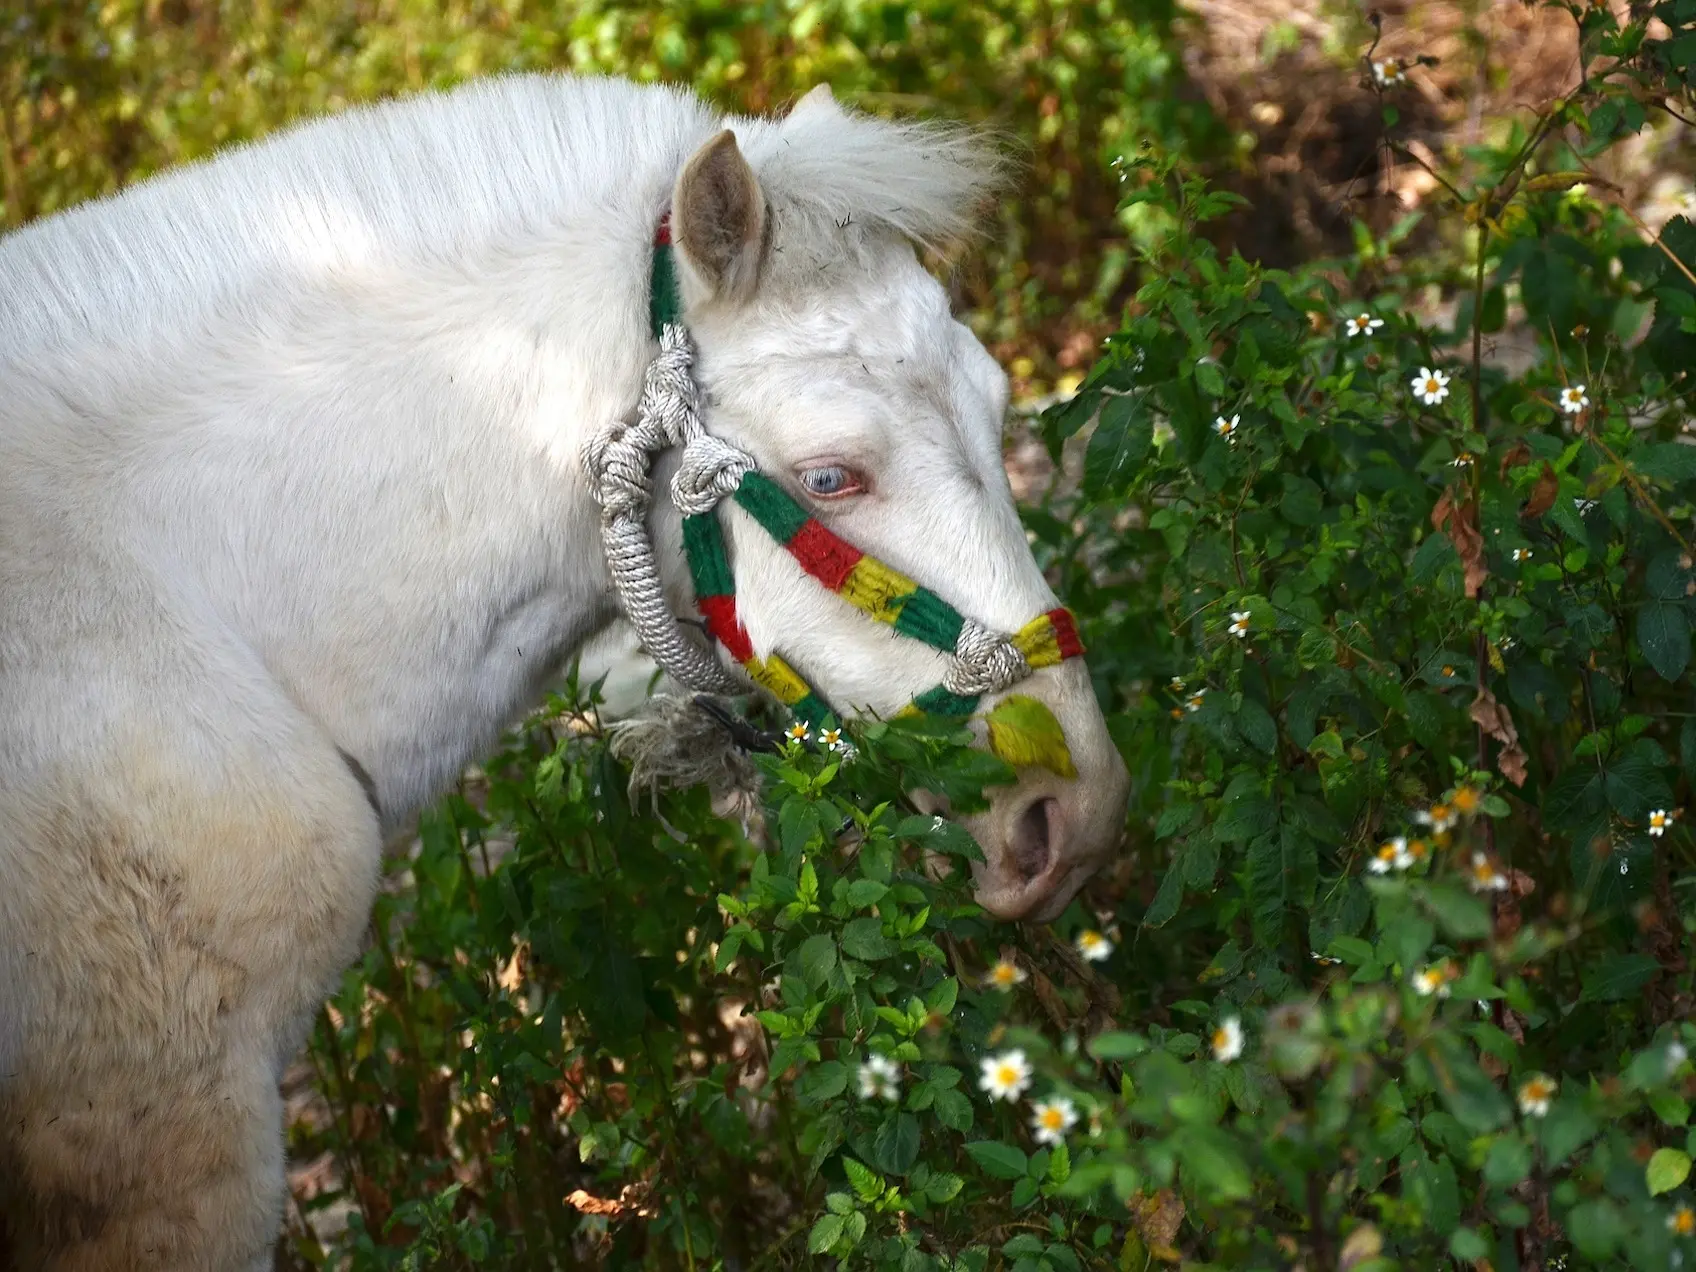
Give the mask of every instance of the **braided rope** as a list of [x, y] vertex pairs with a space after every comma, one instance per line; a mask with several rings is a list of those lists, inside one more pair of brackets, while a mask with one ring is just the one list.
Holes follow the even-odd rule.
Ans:
[[589, 440], [583, 455], [601, 510], [602, 541], [611, 577], [625, 613], [651, 657], [664, 672], [693, 690], [708, 692], [734, 691], [738, 686], [712, 654], [686, 639], [664, 595], [646, 518], [653, 494], [650, 470], [654, 456], [673, 446], [688, 446], [704, 434], [699, 421], [699, 395], [691, 370], [694, 353], [685, 327], [666, 322], [660, 336], [660, 351], [647, 367], [634, 421], [619, 421]]

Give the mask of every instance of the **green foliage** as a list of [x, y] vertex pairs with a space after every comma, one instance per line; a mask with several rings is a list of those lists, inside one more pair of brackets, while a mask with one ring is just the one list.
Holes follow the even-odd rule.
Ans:
[[[1034, 3], [347, 6], [308, 0], [286, 9], [112, 4], [9, 31], [5, 215], [16, 221], [303, 113], [496, 67], [566, 65], [690, 79], [729, 104], [763, 107], [822, 78], [862, 104], [915, 100], [1003, 118], [1036, 141], [1035, 199], [1009, 217], [979, 323], [997, 341], [1027, 335], [1061, 303], [1110, 304], [1122, 278], [1138, 287], [1081, 392], [1041, 422], [1064, 476], [1027, 518], [1038, 553], [1081, 625], [1097, 690], [1136, 783], [1125, 862], [1058, 922], [1057, 935], [991, 924], [964, 883], [978, 847], [952, 823], [913, 813], [905, 791], [921, 785], [965, 808], [1011, 770], [935, 721], [851, 726], [852, 753], [798, 745], [765, 759], [762, 808], [715, 810], [701, 791], [632, 799], [575, 683], [431, 816], [377, 905], [372, 945], [326, 1010], [310, 1050], [327, 1116], [293, 1129], [296, 1159], [330, 1158], [291, 1235], [299, 1265], [355, 1268], [636, 1266], [1062, 1270], [1082, 1268], [1665, 1268], [1696, 1258], [1692, 840], [1679, 815], [1696, 777], [1696, 694], [1692, 690], [1696, 226], [1677, 218], [1650, 235], [1593, 172], [1665, 108], [1689, 117], [1696, 74], [1696, 2], [1661, 0], [1622, 25], [1606, 6], [1569, 6], [1584, 82], [1541, 114], [1488, 122], [1479, 144], [1438, 164], [1430, 253], [1403, 256], [1411, 220], [1340, 258], [1281, 273], [1218, 253], [1205, 230], [1230, 204], [1191, 164], [1197, 127], [1169, 92], [1168, 10]], [[1134, 262], [1094, 250], [1116, 214], [1144, 235]], [[1422, 320], [1433, 294], [1455, 299], [1452, 322]], [[1005, 718], [1051, 750], [1041, 719]], [[1525, 356], [1494, 356], [1511, 329]]]

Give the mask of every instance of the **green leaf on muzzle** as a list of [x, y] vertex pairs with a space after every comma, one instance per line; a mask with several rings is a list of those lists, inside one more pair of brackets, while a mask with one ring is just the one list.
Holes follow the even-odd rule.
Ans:
[[1049, 707], [1037, 699], [1024, 695], [1014, 695], [1005, 699], [987, 714], [990, 748], [995, 755], [1015, 767], [1044, 767], [1063, 777], [1074, 779], [1077, 775], [1062, 728]]

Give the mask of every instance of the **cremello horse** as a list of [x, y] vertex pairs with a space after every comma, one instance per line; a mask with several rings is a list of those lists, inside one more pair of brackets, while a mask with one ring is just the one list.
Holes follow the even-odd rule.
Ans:
[[[1009, 632], [1056, 603], [1026, 545], [999, 459], [1007, 381], [918, 262], [911, 243], [953, 240], [989, 187], [993, 163], [962, 133], [853, 116], [818, 89], [782, 120], [723, 119], [689, 95], [621, 83], [524, 76], [343, 114], [34, 225], [0, 242], [0, 1230], [24, 1270], [249, 1269], [269, 1266], [284, 1196], [278, 1074], [303, 1041], [314, 1006], [358, 947], [383, 843], [535, 701], [572, 652], [617, 614], [583, 457], [586, 440], [631, 413], [651, 357], [647, 293], [656, 227], [669, 208], [683, 313], [695, 340], [707, 431], [735, 443], [823, 522], [988, 626]], [[976, 880], [981, 902], [1001, 916], [1054, 917], [1118, 841], [1127, 779], [1076, 659], [1023, 681], [1065, 727], [1078, 779], [1032, 770], [969, 824], [987, 853]], [[941, 679], [949, 658], [850, 609], [734, 507], [725, 516], [742, 622], [756, 650], [780, 649], [832, 704], [887, 714]], [[650, 519], [666, 590], [678, 614], [693, 613], [675, 513], [662, 496]]]

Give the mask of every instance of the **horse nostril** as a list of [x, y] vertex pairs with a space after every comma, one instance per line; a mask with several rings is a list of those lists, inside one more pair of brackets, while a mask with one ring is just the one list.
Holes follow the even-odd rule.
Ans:
[[1054, 857], [1051, 835], [1056, 824], [1057, 802], [1053, 797], [1035, 800], [1020, 815], [1013, 828], [1011, 850], [1012, 860], [1021, 879], [1027, 883], [1039, 877], [1049, 869]]

